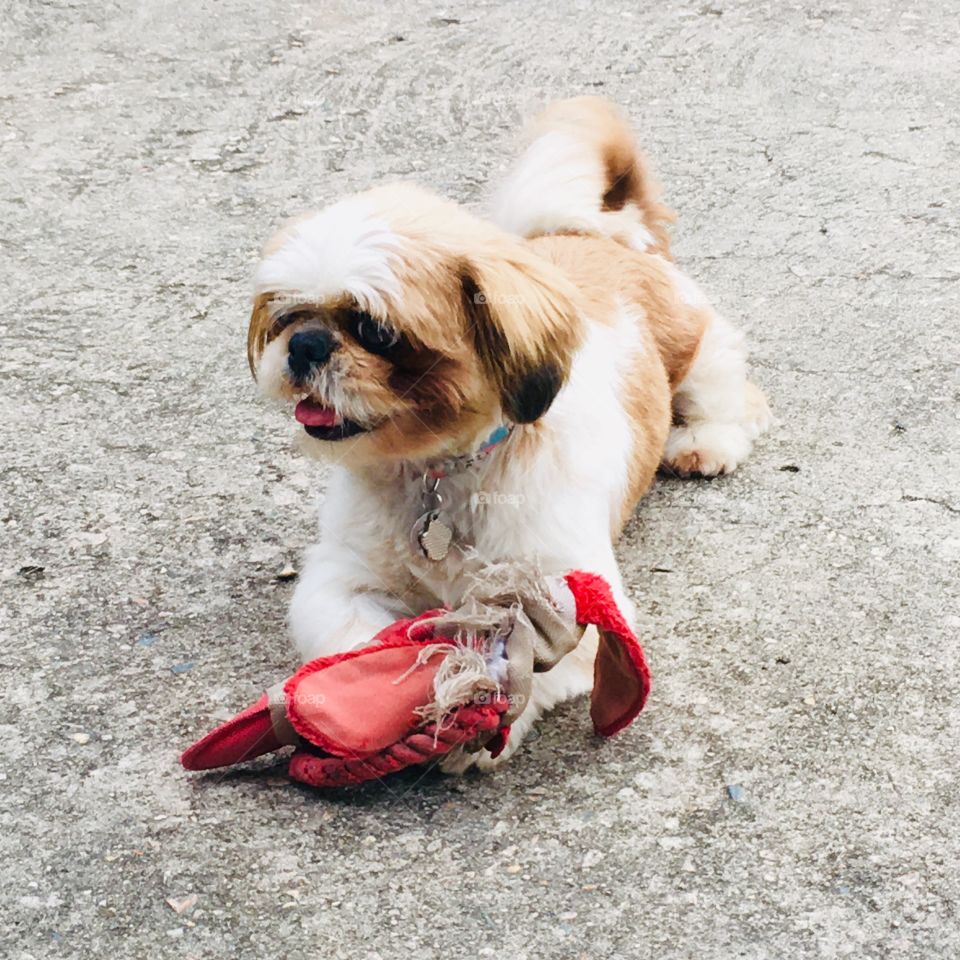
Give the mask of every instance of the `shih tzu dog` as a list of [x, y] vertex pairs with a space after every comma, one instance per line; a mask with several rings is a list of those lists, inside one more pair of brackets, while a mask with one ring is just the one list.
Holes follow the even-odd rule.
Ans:
[[[619, 532], [661, 466], [680, 475], [714, 476], [734, 471], [771, 420], [764, 396], [747, 378], [744, 337], [713, 310], [703, 292], [672, 263], [665, 223], [671, 220], [620, 112], [602, 99], [580, 98], [554, 104], [532, 124], [524, 151], [497, 193], [489, 221], [407, 182], [381, 186], [290, 221], [268, 242], [258, 267], [248, 341], [250, 366], [264, 393], [289, 403], [308, 451], [335, 464], [321, 511], [319, 542], [308, 551], [288, 620], [299, 654], [306, 660], [363, 645], [392, 620], [459, 601], [478, 564], [530, 560], [547, 574], [583, 569], [605, 576], [626, 616], [634, 610], [620, 579], [614, 548]], [[545, 709], [591, 688], [594, 648], [588, 638], [549, 673], [537, 675], [530, 704], [512, 727], [506, 758]], [[486, 753], [449, 758], [450, 768], [494, 763]]]

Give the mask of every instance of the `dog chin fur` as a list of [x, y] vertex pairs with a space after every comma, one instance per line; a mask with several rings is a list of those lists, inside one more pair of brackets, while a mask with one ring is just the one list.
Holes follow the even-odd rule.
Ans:
[[[698, 286], [673, 264], [666, 225], [671, 218], [619, 111], [601, 99], [581, 98], [552, 105], [527, 131], [526, 145], [492, 201], [493, 219], [487, 221], [410, 183], [382, 186], [291, 221], [268, 243], [257, 271], [248, 345], [250, 364], [264, 393], [290, 405], [306, 396], [361, 431], [343, 440], [306, 439], [305, 448], [333, 464], [316, 544], [309, 549], [288, 615], [294, 642], [304, 661], [363, 645], [388, 622], [443, 604], [457, 604], [477, 564], [528, 559], [549, 575], [582, 568], [605, 576], [628, 620], [634, 609], [624, 590], [614, 553], [616, 538], [660, 466], [683, 476], [728, 474], [740, 464], [771, 420], [763, 394], [748, 380], [744, 337], [716, 313]], [[493, 428], [506, 421], [515, 425], [511, 436], [482, 461], [443, 479], [444, 509], [465, 551], [454, 549], [440, 562], [428, 561], [411, 547], [411, 527], [419, 511], [421, 472], [432, 460], [474, 452]], [[594, 648], [589, 637], [555, 668], [536, 677], [532, 702], [512, 729], [509, 744], [496, 762], [485, 755], [452, 754], [446, 768], [490, 767], [511, 755], [542, 711], [591, 689]], [[329, 359], [307, 378], [291, 376], [290, 340], [298, 331], [323, 330], [333, 346]], [[373, 322], [398, 339], [385, 354], [372, 353], [357, 331], [368, 331]]]

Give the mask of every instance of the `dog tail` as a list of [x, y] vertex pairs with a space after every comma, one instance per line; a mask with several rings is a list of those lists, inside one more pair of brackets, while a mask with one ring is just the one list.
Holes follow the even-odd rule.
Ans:
[[526, 147], [494, 197], [493, 218], [504, 229], [528, 237], [564, 233], [606, 236], [632, 247], [669, 256], [669, 237], [665, 226], [674, 219], [673, 213], [659, 201], [659, 188], [647, 171], [645, 161], [634, 141], [629, 124], [618, 108], [600, 97], [581, 97], [553, 103], [533, 122], [527, 132]]

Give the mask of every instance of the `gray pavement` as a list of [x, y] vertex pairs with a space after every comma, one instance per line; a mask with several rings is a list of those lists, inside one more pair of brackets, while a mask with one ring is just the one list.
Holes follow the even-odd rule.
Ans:
[[[960, 684], [958, 384], [960, 9], [956, 3], [702, 3], [371, 3], [38, 3], [5, 3], [0, 18], [0, 378], [3, 754], [0, 790], [0, 956], [20, 958], [659, 958], [954, 958], [960, 955]], [[386, 178], [411, 177], [472, 205], [505, 162], [519, 120], [548, 97], [602, 92], [630, 109], [678, 216], [676, 255], [752, 340], [756, 377], [770, 395], [780, 422], [736, 476], [716, 482], [661, 481], [630, 523], [620, 553], [656, 678], [649, 710], [613, 742], [594, 741], [583, 701], [559, 709], [512, 762], [490, 778], [411, 777], [351, 794], [324, 797], [288, 784], [278, 764], [211, 776], [188, 776], [176, 766], [179, 749], [291, 668], [282, 619], [292, 585], [276, 576], [307, 544], [324, 473], [295, 452], [289, 422], [257, 402], [242, 355], [249, 281], [258, 245], [281, 217]]]

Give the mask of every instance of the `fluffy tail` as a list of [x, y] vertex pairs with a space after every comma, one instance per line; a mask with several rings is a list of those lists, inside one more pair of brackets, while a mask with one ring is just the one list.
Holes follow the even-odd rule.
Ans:
[[669, 255], [669, 239], [665, 225], [674, 219], [671, 210], [659, 202], [659, 189], [650, 176], [625, 118], [615, 106], [601, 98], [583, 97], [553, 103], [529, 127], [526, 148], [494, 197], [493, 218], [501, 227], [527, 237], [560, 233], [577, 233], [608, 236], [634, 248]]

